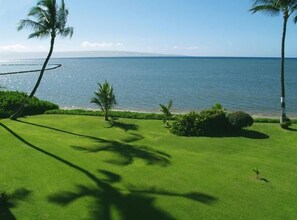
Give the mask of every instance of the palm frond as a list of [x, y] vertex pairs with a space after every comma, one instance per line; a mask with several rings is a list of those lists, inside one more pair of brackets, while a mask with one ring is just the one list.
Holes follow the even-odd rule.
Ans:
[[253, 14], [257, 12], [263, 12], [269, 15], [279, 15], [281, 9], [276, 7], [272, 5], [257, 5], [259, 6], [255, 6], [250, 9], [250, 10]]
[[37, 37], [44, 38], [51, 36], [55, 38], [57, 35], [61, 35], [63, 37], [69, 36], [72, 37], [73, 33], [73, 27], [66, 27], [67, 19], [69, 12], [66, 8], [64, 0], [61, 0], [60, 8], [55, 0], [39, 0], [35, 7], [31, 8], [28, 14], [29, 17], [34, 17], [34, 20], [29, 19], [21, 20], [17, 27], [19, 31], [20, 30], [26, 27], [30, 27], [34, 32], [29, 35], [29, 38]]
[[38, 30], [45, 29], [45, 27], [41, 24], [35, 21], [28, 19], [24, 19], [20, 21], [17, 25], [17, 30], [19, 31], [23, 29], [24, 28], [29, 27], [33, 30]]
[[49, 32], [46, 32], [42, 30], [41, 31], [37, 31], [30, 34], [29, 35], [28, 37], [29, 39], [34, 38], [46, 39], [47, 38], [51, 35], [50, 34]]
[[102, 111], [109, 110], [116, 104], [117, 104], [114, 93], [113, 92], [113, 88], [106, 80], [103, 84], [97, 83], [99, 88], [98, 89], [94, 94], [96, 96], [91, 99], [91, 103], [93, 103], [99, 105]]
[[62, 37], [66, 37], [69, 36], [70, 38], [74, 35], [73, 34], [74, 31], [72, 27], [69, 27], [65, 28], [61, 30], [59, 30], [58, 34], [59, 32], [59, 36], [60, 34]]

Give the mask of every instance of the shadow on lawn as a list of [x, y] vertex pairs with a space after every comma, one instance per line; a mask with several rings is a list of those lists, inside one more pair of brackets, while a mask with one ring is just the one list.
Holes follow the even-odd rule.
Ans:
[[250, 130], [242, 129], [242, 130], [238, 132], [238, 136], [244, 137], [252, 139], [268, 139], [269, 137], [268, 135], [261, 132]]
[[[114, 187], [111, 184], [119, 182], [122, 180], [121, 176], [105, 170], [99, 170], [106, 178], [100, 180], [93, 174], [87, 170], [62, 158], [44, 150], [26, 140], [5, 125], [1, 123], [0, 125], [20, 141], [29, 147], [77, 171], [84, 175], [96, 184], [96, 186], [91, 186], [77, 185], [77, 189], [76, 192], [68, 192], [66, 191], [57, 193], [48, 197], [49, 201], [62, 206], [68, 205], [73, 202], [83, 197], [92, 197], [96, 202], [89, 208], [91, 219], [97, 220], [102, 219], [108, 220], [112, 219], [112, 209], [115, 209], [121, 218], [125, 220], [142, 219], [174, 219], [170, 214], [155, 206], [154, 202], [155, 198], [152, 196], [167, 196], [182, 197], [207, 204], [217, 200], [215, 197], [202, 193], [194, 192], [182, 194], [173, 192], [151, 189], [134, 190], [131, 188], [122, 190]], [[5, 211], [9, 210], [9, 206]], [[13, 214], [11, 219], [14, 219]]]
[[119, 155], [121, 159], [115, 160], [110, 160], [105, 162], [112, 163], [118, 165], [127, 165], [132, 164], [135, 158], [145, 160], [148, 165], [152, 165], [156, 164], [162, 166], [166, 166], [170, 164], [170, 155], [167, 154], [161, 151], [155, 150], [153, 148], [142, 146], [137, 146], [129, 144], [111, 140], [107, 141], [98, 140], [99, 144], [104, 143], [106, 145], [102, 146], [99, 145], [91, 148], [87, 147], [77, 146], [72, 146], [74, 149], [91, 153], [98, 153], [104, 151], [111, 152]]
[[284, 129], [290, 131], [295, 131], [296, 133], [297, 129], [289, 127]]
[[128, 123], [120, 122], [114, 119], [110, 121], [109, 120], [110, 127], [108, 128], [116, 127], [121, 129], [125, 131], [126, 132], [130, 130], [136, 131], [136, 129], [137, 131], [139, 126], [134, 124]]
[[17, 207], [19, 201], [24, 201], [27, 199], [31, 192], [30, 191], [23, 188], [20, 188], [13, 193], [8, 195], [8, 200], [6, 201], [0, 201], [0, 219], [3, 220], [16, 220], [16, 218], [11, 211], [11, 209]]
[[206, 137], [217, 138], [234, 137], [243, 137], [251, 139], [268, 139], [269, 137], [270, 136], [266, 134], [261, 132], [251, 130], [243, 129], [242, 130], [236, 131], [231, 131], [233, 132], [228, 131], [225, 133], [217, 135], [208, 136]]
[[134, 160], [134, 158], [138, 158], [143, 160], [147, 162], [147, 164], [151, 165], [155, 164], [163, 166], [167, 166], [170, 163], [169, 158], [171, 156], [161, 151], [155, 150], [153, 148], [142, 146], [135, 146], [127, 143], [134, 142], [143, 139], [142, 135], [131, 133], [129, 137], [122, 140], [124, 143], [118, 141], [108, 140], [101, 138], [91, 136], [67, 131], [51, 127], [24, 121], [18, 120], [19, 122], [39, 127], [52, 130], [59, 132], [81, 137], [91, 139], [97, 142], [106, 146], [100, 146], [93, 148], [84, 147], [80, 146], [72, 146], [74, 149], [87, 152], [94, 153], [103, 151], [107, 151], [112, 152], [122, 157], [122, 160], [116, 160], [106, 161], [106, 162], [115, 164], [120, 165], [127, 165], [131, 164]]

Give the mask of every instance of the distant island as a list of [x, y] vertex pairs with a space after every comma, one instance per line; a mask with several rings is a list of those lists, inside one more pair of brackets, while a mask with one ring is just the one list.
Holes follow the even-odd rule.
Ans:
[[[161, 56], [168, 57], [172, 57], [179, 56], [181, 55], [162, 54], [148, 53], [140, 52], [118, 51], [71, 51], [67, 52], [54, 52], [53, 54], [53, 58], [66, 58], [87, 57], [163, 57]], [[43, 58], [46, 56], [46, 52], [0, 52], [0, 59], [34, 59]]]

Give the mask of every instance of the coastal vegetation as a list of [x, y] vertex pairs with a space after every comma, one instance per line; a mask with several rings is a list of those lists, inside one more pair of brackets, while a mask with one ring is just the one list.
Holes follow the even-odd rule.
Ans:
[[[297, 8], [297, 1], [295, 0], [255, 0], [253, 5], [251, 9], [252, 13], [262, 12], [269, 15], [276, 15], [281, 14], [283, 18], [282, 40], [281, 41], [281, 58], [280, 79], [281, 101], [281, 110], [280, 125], [284, 128], [288, 128], [289, 124], [291, 123], [289, 119], [286, 115], [285, 90], [285, 46], [287, 27], [287, 23], [289, 18], [292, 14], [296, 14]], [[297, 23], [297, 14], [293, 19], [294, 22]]]
[[104, 114], [105, 120], [107, 121], [109, 120], [108, 115], [109, 117], [109, 111], [117, 104], [115, 96], [113, 90], [113, 86], [111, 85], [106, 81], [102, 83], [103, 84], [98, 83], [99, 89], [94, 93], [95, 95], [96, 96], [91, 99], [91, 103], [98, 105]]
[[45, 111], [50, 110], [59, 109], [59, 106], [55, 104], [48, 101], [40, 100], [38, 98], [34, 97], [28, 100], [28, 96], [27, 94], [23, 92], [11, 91], [0, 91], [0, 118], [7, 118], [12, 114], [19, 108], [22, 103], [26, 102], [28, 104], [22, 113], [22, 116], [31, 115], [43, 114]]
[[170, 100], [167, 105], [160, 104], [161, 109], [160, 110], [163, 114], [163, 123], [168, 127], [170, 127], [169, 120], [171, 120], [173, 116], [173, 113], [172, 115], [171, 110], [173, 102], [174, 101]]
[[[56, 115], [28, 116], [17, 121], [3, 119], [0, 124], [0, 168], [3, 172], [0, 176], [0, 193], [5, 192], [5, 198], [9, 198], [7, 205], [2, 205], [0, 219], [6, 219], [2, 216], [9, 216], [13, 219], [171, 219], [215, 219], [219, 217], [223, 219], [283, 219], [297, 219], [295, 208], [297, 193], [296, 184], [297, 178], [296, 169], [297, 137], [296, 132], [282, 129], [276, 124], [255, 123], [238, 136], [222, 138], [194, 137], [180, 137], [172, 134], [155, 120], [118, 119], [113, 127], [102, 118], [86, 116]], [[252, 168], [261, 167], [261, 176], [257, 180]], [[261, 181], [260, 178], [264, 178], [270, 182]], [[292, 129], [297, 129], [295, 124]]]
[[[29, 96], [27, 101], [33, 97], [39, 86], [45, 71], [45, 70], [54, 50], [55, 40], [57, 36], [67, 37], [68, 36], [72, 37], [73, 33], [73, 28], [67, 26], [67, 18], [69, 12], [65, 5], [64, 0], [61, 0], [60, 7], [56, 2], [56, 0], [39, 0], [37, 4], [32, 8], [28, 14], [29, 17], [33, 17], [37, 20], [32, 20], [28, 18], [20, 21], [18, 25], [18, 31], [28, 27], [32, 29], [33, 32], [27, 38], [40, 38], [42, 39], [50, 37], [50, 48], [47, 56], [42, 66], [39, 76], [33, 89]], [[16, 120], [22, 113], [26, 105], [26, 101], [11, 117], [11, 119]]]

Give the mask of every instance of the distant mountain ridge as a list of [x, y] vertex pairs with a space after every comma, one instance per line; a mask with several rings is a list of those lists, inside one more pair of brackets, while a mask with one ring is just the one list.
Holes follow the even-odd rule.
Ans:
[[[68, 58], [89, 57], [163, 57], [170, 57], [174, 57], [178, 55], [160, 54], [148, 53], [140, 52], [118, 51], [70, 51], [68, 52], [54, 52], [52, 58]], [[48, 52], [0, 52], [0, 59], [31, 59], [42, 58], [46, 57], [47, 53]]]

